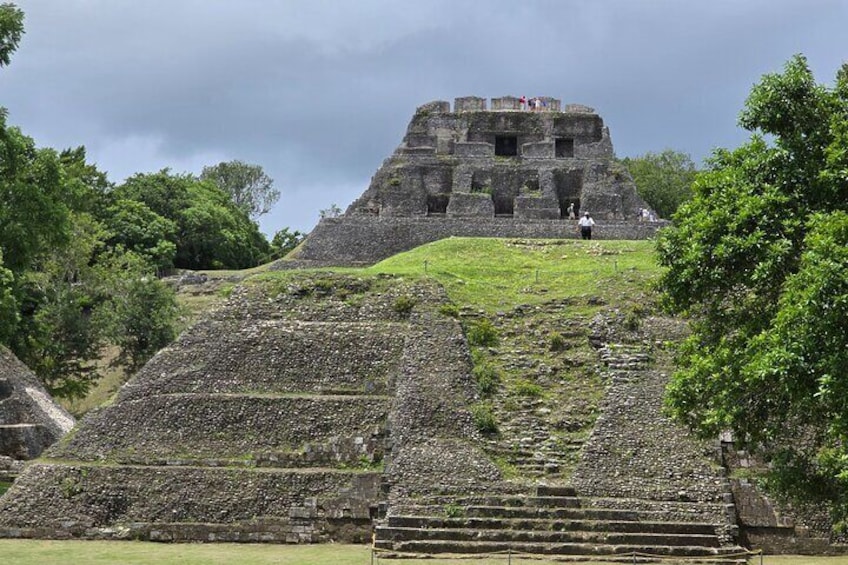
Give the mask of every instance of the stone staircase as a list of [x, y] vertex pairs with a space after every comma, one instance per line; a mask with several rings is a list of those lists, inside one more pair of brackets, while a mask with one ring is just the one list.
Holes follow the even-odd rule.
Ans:
[[376, 529], [375, 547], [389, 555], [407, 553], [444, 554], [485, 554], [506, 552], [547, 555], [583, 556], [632, 559], [635, 553], [642, 559], [675, 557], [687, 560], [701, 558], [729, 563], [746, 561], [737, 555], [744, 550], [729, 541], [724, 524], [701, 521], [702, 509], [695, 503], [665, 503], [653, 501], [578, 497], [572, 488], [539, 486], [531, 496], [507, 495], [499, 496], [432, 498], [425, 503], [393, 509], [398, 513], [388, 516]]
[[[436, 488], [422, 496], [396, 499], [376, 528], [375, 546], [386, 555], [527, 553], [575, 559], [703, 561], [729, 563], [746, 562], [746, 553], [736, 542], [735, 514], [726, 475], [710, 458], [714, 446], [697, 441], [662, 414], [662, 399], [667, 376], [661, 369], [667, 366], [663, 351], [655, 351], [653, 339], [616, 341], [615, 328], [597, 327], [582, 337], [594, 346], [591, 358], [570, 356], [583, 364], [585, 378], [596, 378], [606, 390], [598, 401], [598, 415], [587, 435], [576, 434], [573, 443], [565, 444], [554, 435], [548, 416], [557, 408], [551, 399], [573, 406], [575, 392], [558, 383], [572, 383], [544, 368], [554, 366], [549, 356], [526, 370], [527, 379], [540, 378], [549, 392], [546, 399], [497, 397], [499, 403], [514, 402], [512, 410], [499, 412], [505, 417], [500, 436], [483, 442], [487, 455], [509, 462], [515, 476], [478, 494]], [[549, 330], [543, 325], [528, 327], [523, 347], [545, 344], [538, 336]], [[579, 352], [579, 334], [568, 337], [568, 352]], [[567, 463], [559, 470], [557, 458]]]

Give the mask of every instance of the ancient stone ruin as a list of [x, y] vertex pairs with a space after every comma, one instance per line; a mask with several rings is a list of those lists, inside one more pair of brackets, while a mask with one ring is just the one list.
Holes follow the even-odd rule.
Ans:
[[610, 134], [601, 117], [590, 107], [571, 103], [563, 107], [558, 99], [542, 98], [540, 111], [522, 110], [518, 97], [492, 98], [490, 109], [483, 97], [456, 98], [453, 109], [446, 101], [431, 102], [418, 108], [399, 147], [380, 167], [367, 190], [338, 218], [324, 218], [307, 238], [297, 257], [302, 260], [331, 263], [371, 263], [421, 244], [451, 236], [562, 238], [577, 237], [573, 221], [569, 221], [569, 206], [578, 214], [588, 210], [597, 223], [594, 236], [603, 239], [642, 239], [653, 234], [658, 224], [638, 223], [639, 210], [648, 206], [638, 195], [630, 174], [615, 160]]
[[49, 446], [55, 442], [72, 428], [75, 423], [73, 417], [53, 401], [34, 374], [4, 347], [0, 346], [0, 482], [10, 482], [23, 468], [23, 462], [37, 458]]
[[[497, 386], [484, 398], [464, 328], [489, 314], [453, 304], [440, 284], [428, 279], [293, 270], [245, 280], [226, 301], [155, 356], [108, 403], [89, 413], [68, 436], [40, 452], [70, 425], [41, 423], [30, 409], [50, 407], [26, 370], [4, 351], [0, 360], [0, 409], [15, 405], [14, 437], [39, 439], [50, 430], [49, 441], [16, 440], [16, 453], [32, 460], [0, 501], [0, 537], [302, 543], [371, 541], [380, 551], [423, 554], [519, 552], [579, 556], [708, 557], [727, 564], [746, 560], [742, 545], [756, 545], [771, 551], [827, 552], [835, 548], [825, 513], [783, 511], [744, 479], [729, 474], [752, 465], [732, 444], [697, 440], [663, 414], [661, 398], [673, 366], [673, 344], [686, 334], [683, 322], [645, 313], [635, 325], [617, 303], [607, 304], [592, 294], [513, 307], [488, 319], [501, 341], [485, 348], [522, 387]], [[448, 235], [574, 238], [573, 222], [561, 216], [570, 204], [597, 217], [599, 237], [646, 238], [656, 227], [635, 221], [635, 211], [642, 206], [625, 171], [617, 168], [604, 124], [592, 110], [545, 99], [542, 111], [521, 110], [514, 98], [494, 99], [458, 98], [453, 111], [442, 101], [420, 107], [399, 150], [380, 168], [370, 187], [341, 217], [324, 219], [301, 248], [301, 261], [336, 264], [369, 262]], [[497, 434], [480, 426], [481, 414], [497, 420]], [[23, 375], [23, 385], [9, 380], [7, 374]]]

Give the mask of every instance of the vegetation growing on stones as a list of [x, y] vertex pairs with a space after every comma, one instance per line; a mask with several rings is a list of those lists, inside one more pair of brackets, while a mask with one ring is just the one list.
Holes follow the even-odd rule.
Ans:
[[498, 425], [491, 404], [485, 402], [474, 405], [471, 410], [473, 421], [478, 431], [486, 435], [494, 435], [498, 433]]
[[458, 318], [460, 314], [459, 309], [455, 304], [444, 304], [439, 307], [439, 313], [447, 317]]
[[487, 319], [483, 319], [479, 321], [471, 323], [467, 331], [467, 338], [470, 344], [476, 346], [492, 347], [497, 345], [499, 341], [497, 330], [491, 322]]
[[476, 382], [478, 391], [483, 398], [490, 398], [497, 389], [502, 379], [497, 369], [492, 365], [485, 363], [475, 364], [472, 372]]
[[848, 95], [848, 64], [839, 69], [834, 86], [817, 85], [804, 57], [796, 56], [787, 63], [783, 72], [764, 76], [750, 93], [739, 123], [753, 134], [748, 142], [734, 150], [718, 149], [694, 184], [694, 198], [677, 212], [674, 227], [664, 232], [658, 242], [659, 259], [667, 269], [660, 282], [666, 301], [673, 311], [691, 314], [693, 334], [681, 350], [681, 364], [669, 391], [668, 404], [675, 416], [708, 437], [727, 429], [770, 464], [772, 483], [793, 496], [829, 503], [843, 523], [848, 519], [848, 336], [843, 328], [848, 314]]
[[402, 316], [409, 316], [417, 303], [417, 300], [413, 297], [403, 295], [396, 298], [393, 304], [393, 308], [396, 312]]
[[550, 350], [556, 352], [565, 350], [567, 347], [567, 343], [565, 339], [560, 332], [552, 332], [549, 337], [549, 341], [548, 341]]

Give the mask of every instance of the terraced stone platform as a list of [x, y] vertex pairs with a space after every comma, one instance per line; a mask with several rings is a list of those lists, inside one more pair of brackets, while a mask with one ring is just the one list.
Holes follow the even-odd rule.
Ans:
[[[458, 321], [440, 310], [447, 299], [438, 285], [394, 278], [290, 273], [238, 287], [225, 306], [193, 327], [151, 361], [116, 396], [113, 402], [90, 413], [74, 431], [26, 470], [0, 502], [0, 537], [279, 542], [367, 541], [375, 532], [377, 548], [387, 553], [460, 554], [506, 552], [628, 559], [635, 553], [657, 556], [715, 558], [732, 563], [738, 551], [729, 482], [711, 456], [712, 446], [695, 441], [661, 415], [660, 405], [665, 376], [651, 335], [629, 340], [609, 317], [574, 319], [568, 300], [503, 314], [497, 323], [504, 344], [487, 352], [519, 382], [544, 385], [547, 394], [527, 396], [504, 384], [491, 400], [502, 428], [497, 438], [479, 433], [471, 411], [482, 400], [471, 373], [471, 354]], [[557, 351], [550, 351], [547, 338], [554, 329], [561, 335]], [[534, 347], [545, 351], [528, 363]]]
[[[169, 541], [256, 541], [279, 542], [362, 541], [370, 538], [371, 522], [384, 498], [385, 461], [392, 446], [387, 440], [391, 426], [393, 442], [429, 434], [441, 425], [441, 435], [450, 438], [450, 430], [471, 429], [470, 416], [461, 410], [471, 397], [468, 357], [458, 322], [435, 312], [445, 298], [440, 287], [392, 279], [294, 275], [281, 280], [250, 283], [238, 289], [224, 307], [188, 331], [145, 366], [118, 394], [113, 403], [90, 413], [72, 434], [27, 469], [0, 503], [0, 535], [10, 537], [69, 538], [132, 538]], [[395, 458], [402, 463], [404, 448], [395, 448]], [[441, 413], [441, 424], [428, 422]]]

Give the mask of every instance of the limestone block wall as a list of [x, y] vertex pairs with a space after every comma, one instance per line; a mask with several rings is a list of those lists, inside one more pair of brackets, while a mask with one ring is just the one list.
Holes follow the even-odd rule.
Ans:
[[446, 209], [448, 216], [461, 217], [467, 216], [480, 217], [494, 217], [495, 211], [493, 200], [489, 194], [483, 193], [462, 193], [458, 192], [452, 194]]
[[288, 397], [248, 395], [168, 394], [121, 402], [93, 414], [70, 440], [52, 450], [49, 456], [84, 461], [105, 460], [132, 463], [146, 463], [175, 460], [192, 461], [211, 458], [248, 460], [258, 453], [299, 451], [308, 443], [323, 443], [341, 436], [366, 438], [381, 434], [389, 409], [389, 401], [387, 397], [340, 396]]
[[[462, 237], [542, 238], [566, 239], [579, 237], [574, 222], [566, 220], [526, 220], [517, 222], [510, 218], [385, 218], [341, 217], [321, 220], [299, 250], [295, 258], [300, 260], [324, 262], [328, 264], [372, 264], [400, 252], [409, 250], [423, 244], [453, 236]], [[599, 221], [593, 231], [593, 239], [646, 239], [652, 237], [665, 222], [648, 223]], [[278, 261], [274, 268], [286, 268], [285, 261]]]
[[344, 524], [360, 524], [360, 533], [352, 538], [365, 542], [370, 521], [370, 505], [379, 495], [379, 472], [294, 470], [259, 473], [249, 469], [180, 467], [68, 465], [55, 464], [32, 464], [0, 501], [0, 526], [4, 537], [136, 539], [159, 541], [208, 541], [307, 542], [330, 541], [330, 532]]
[[0, 345], [0, 456], [6, 456], [18, 460], [28, 460], [38, 457], [44, 449], [56, 441], [74, 426], [74, 418], [53, 400], [40, 383], [37, 377], [6, 348]]

